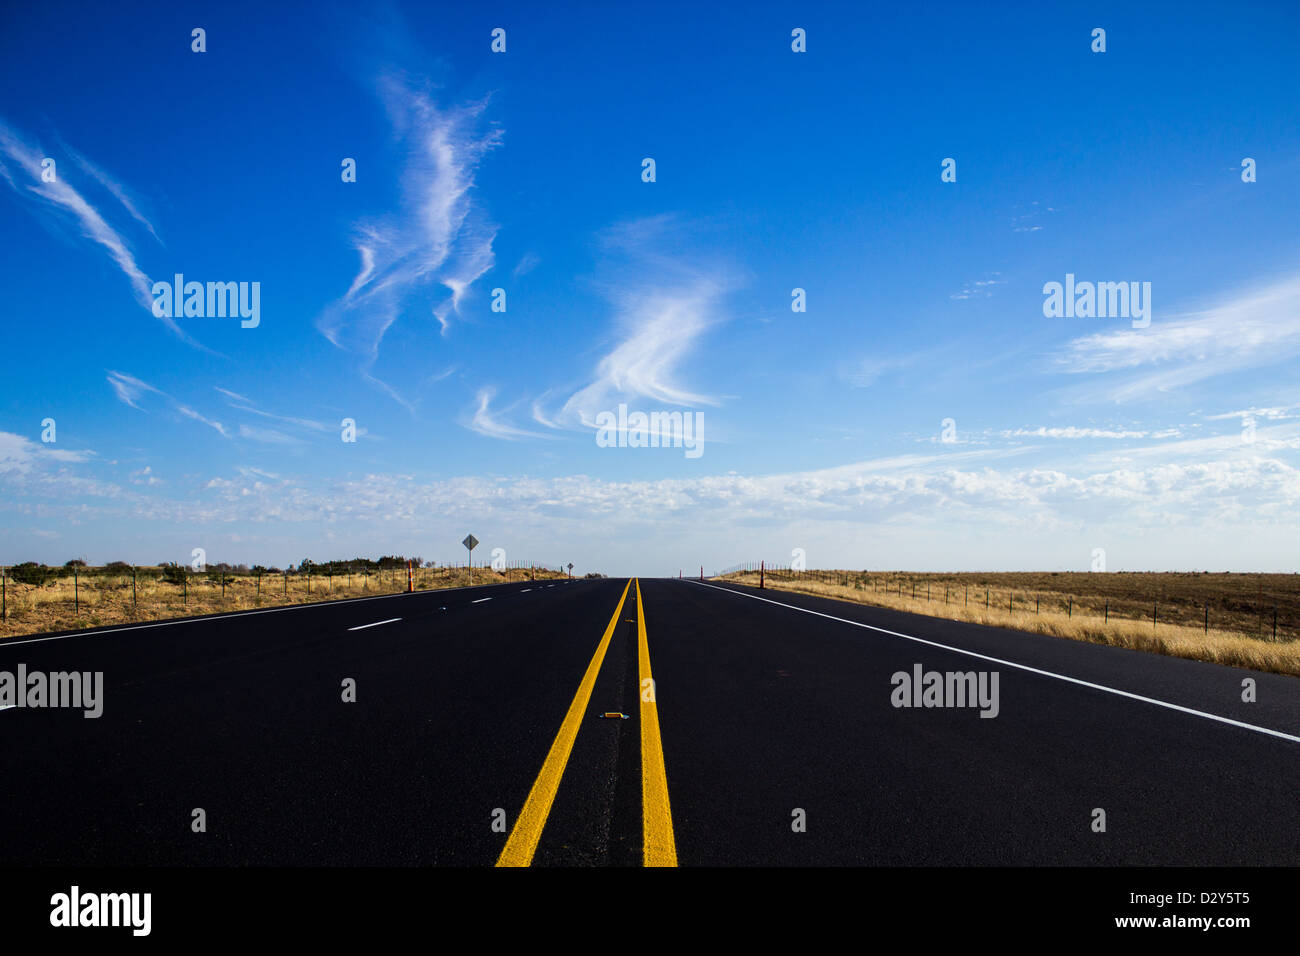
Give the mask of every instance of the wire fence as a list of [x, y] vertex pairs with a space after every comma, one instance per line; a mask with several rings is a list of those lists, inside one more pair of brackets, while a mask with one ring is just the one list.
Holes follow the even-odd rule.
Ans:
[[877, 572], [821, 569], [801, 570], [765, 562], [745, 562], [717, 572], [713, 577], [752, 578], [757, 582], [847, 591], [853, 599], [869, 601], [873, 595], [891, 604], [907, 603], [937, 614], [942, 606], [1002, 611], [1013, 618], [1020, 615], [1063, 615], [1068, 618], [1098, 619], [1104, 624], [1123, 621], [1196, 628], [1208, 635], [1212, 631], [1227, 631], [1269, 641], [1284, 642], [1300, 640], [1300, 577], [1294, 574], [1160, 573], [1013, 572], [1002, 574]]
[[144, 620], [453, 587], [568, 576], [566, 568], [520, 561], [494, 563], [490, 561], [467, 564], [424, 562], [421, 567], [389, 564], [383, 567], [346, 562], [310, 564], [291, 569], [208, 567], [202, 570], [180, 565], [134, 567], [124, 564], [103, 567], [69, 566], [52, 568], [30, 563], [0, 569], [0, 636]]

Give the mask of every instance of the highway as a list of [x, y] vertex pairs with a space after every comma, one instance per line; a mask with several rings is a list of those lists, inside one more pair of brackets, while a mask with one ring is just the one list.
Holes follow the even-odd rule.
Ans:
[[[647, 578], [539, 582], [415, 593], [0, 642], [0, 671], [103, 671], [103, 716], [87, 720], [79, 710], [16, 707], [0, 711], [0, 865], [768, 866], [773, 865], [1294, 865], [1300, 858], [1293, 803], [1300, 764], [1300, 685], [1296, 679], [790, 594], [705, 582]], [[894, 674], [996, 672], [997, 708], [899, 706]], [[1255, 702], [1242, 701], [1245, 678], [1255, 680]]]

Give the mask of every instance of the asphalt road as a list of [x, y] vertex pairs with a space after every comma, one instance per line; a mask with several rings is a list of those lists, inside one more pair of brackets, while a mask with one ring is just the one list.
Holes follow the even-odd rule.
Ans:
[[[1300, 775], [1300, 682], [1289, 678], [783, 593], [661, 578], [505, 585], [350, 601], [54, 637], [0, 641], [0, 671], [103, 671], [103, 717], [86, 720], [78, 710], [14, 708], [0, 712], [0, 865], [757, 865], [1295, 865], [1300, 859], [1296, 788]], [[977, 707], [898, 707], [893, 675], [921, 671], [998, 673], [997, 716], [983, 719]], [[1242, 701], [1242, 679], [1255, 679], [1256, 702]], [[192, 829], [197, 807], [206, 815], [206, 832]], [[355, 703], [343, 700], [347, 679], [355, 681]]]

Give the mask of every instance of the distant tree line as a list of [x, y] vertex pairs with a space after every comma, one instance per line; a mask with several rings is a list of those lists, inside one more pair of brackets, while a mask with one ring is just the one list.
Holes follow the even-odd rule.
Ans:
[[[220, 562], [207, 564], [202, 572], [195, 571], [188, 565], [172, 561], [158, 562], [163, 581], [179, 584], [182, 580], [200, 575], [210, 579], [234, 576], [265, 574], [279, 575], [285, 572], [326, 576], [335, 575], [364, 574], [405, 569], [409, 560], [413, 568], [434, 568], [438, 563], [415, 556], [386, 555], [376, 559], [358, 557], [348, 560], [315, 561], [305, 557], [297, 566], [290, 564], [284, 569], [274, 566], [235, 564]], [[91, 567], [84, 559], [73, 558], [60, 567], [29, 561], [10, 566], [7, 570], [8, 579], [31, 586], [41, 586], [53, 580], [72, 577], [74, 573], [84, 577], [99, 575], [129, 575], [138, 567], [124, 561], [111, 561], [99, 568]]]

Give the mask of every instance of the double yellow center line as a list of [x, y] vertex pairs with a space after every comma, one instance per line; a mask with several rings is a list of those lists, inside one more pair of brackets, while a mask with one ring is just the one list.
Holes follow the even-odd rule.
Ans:
[[645, 619], [638, 579], [636, 593], [638, 623], [638, 667], [639, 671], [642, 791], [643, 827], [643, 865], [649, 867], [676, 867], [677, 861], [664, 759], [658, 719], [655, 684], [651, 672]]
[[496, 864], [500, 867], [526, 867], [530, 864], [542, 834], [582, 721], [588, 710], [592, 691], [630, 589], [635, 586], [638, 626], [638, 669], [639, 673], [643, 830], [643, 862], [645, 866], [676, 866], [677, 862], [665, 768], [657, 711], [656, 690], [650, 667], [645, 617], [638, 580], [632, 579], [626, 586], [582, 679], [565, 717]]

